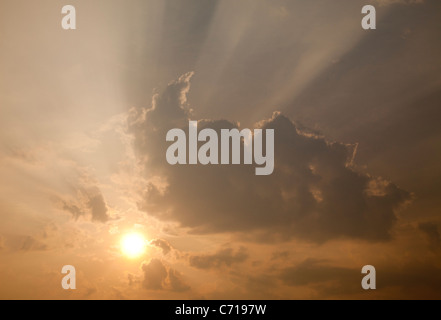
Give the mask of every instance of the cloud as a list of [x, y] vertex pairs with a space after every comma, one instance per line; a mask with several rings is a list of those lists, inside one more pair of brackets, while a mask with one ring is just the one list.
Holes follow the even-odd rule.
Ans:
[[5, 244], [4, 237], [0, 235], [0, 250], [3, 250], [5, 248]]
[[104, 198], [100, 191], [97, 188], [88, 194], [89, 198], [87, 204], [87, 205], [91, 212], [92, 218], [93, 221], [106, 222], [109, 218], [107, 213], [108, 211], [107, 206], [104, 200]]
[[103, 223], [109, 221], [108, 209], [107, 205], [101, 192], [99, 188], [94, 186], [89, 187], [78, 187], [77, 192], [77, 199], [69, 201], [62, 200], [62, 209], [72, 214], [75, 220], [82, 216], [90, 215], [93, 222], [94, 221]]
[[[142, 282], [143, 288], [150, 290], [168, 290], [177, 292], [181, 292], [189, 290], [189, 286], [182, 280], [179, 272], [171, 268], [167, 267], [163, 264], [161, 260], [156, 259], [152, 259], [149, 263], [143, 263], [141, 268], [143, 272], [144, 276]], [[133, 283], [133, 279], [129, 278], [129, 282]]]
[[170, 290], [177, 292], [183, 292], [189, 290], [190, 288], [182, 279], [180, 273], [174, 269], [169, 268], [168, 278], [169, 282]]
[[[390, 231], [396, 220], [395, 211], [410, 199], [410, 194], [392, 183], [359, 171], [353, 162], [357, 146], [335, 142], [299, 129], [291, 120], [279, 113], [274, 113], [272, 117], [257, 124], [258, 128], [275, 130], [275, 168], [272, 175], [263, 177], [254, 176], [254, 166], [236, 165], [204, 166], [200, 165], [172, 166], [167, 163], [165, 156], [168, 145], [165, 140], [166, 134], [171, 128], [188, 128], [188, 122], [192, 114], [187, 98], [193, 73], [187, 73], [168, 85], [163, 92], [154, 96], [151, 108], [132, 109], [128, 117], [128, 131], [133, 137], [133, 146], [139, 162], [143, 167], [145, 186], [140, 192], [139, 208], [161, 220], [178, 221], [182, 227], [190, 228], [191, 232], [201, 234], [232, 232], [266, 241], [275, 240], [285, 240], [295, 237], [317, 242], [343, 237], [356, 238], [371, 241], [382, 241], [390, 239]], [[238, 128], [238, 124], [224, 120], [199, 120], [198, 129], [212, 128], [218, 131], [223, 128]]]
[[144, 273], [144, 278], [142, 284], [144, 288], [152, 290], [162, 290], [166, 279], [168, 275], [168, 273], [165, 267], [160, 260], [156, 259], [152, 259], [148, 264], [142, 264], [142, 270]]
[[139, 278], [140, 277], [138, 277], [134, 274], [128, 273], [127, 276], [129, 286], [134, 286], [132, 285], [139, 284], [141, 282]]
[[291, 286], [301, 286], [321, 283], [329, 281], [335, 281], [340, 282], [348, 278], [351, 274], [356, 279], [358, 284], [360, 276], [359, 277], [360, 271], [356, 272], [348, 268], [331, 266], [326, 264], [325, 260], [308, 259], [297, 265], [285, 268], [280, 273], [280, 280], [282, 280], [284, 284]]
[[166, 240], [162, 239], [155, 239], [150, 241], [150, 244], [160, 248], [161, 249], [163, 254], [166, 255], [170, 252], [172, 248], [170, 244]]
[[427, 239], [429, 243], [429, 248], [433, 251], [438, 253], [441, 249], [441, 236], [437, 224], [431, 222], [427, 222], [425, 223], [420, 223], [418, 227], [419, 227], [419, 230], [423, 232]]
[[[377, 294], [380, 298], [383, 290], [389, 289], [399, 290], [394, 294], [395, 298], [400, 298], [403, 293], [405, 297], [415, 299], [424, 299], [428, 297], [434, 298], [440, 296], [439, 289], [441, 282], [440, 269], [436, 267], [424, 264], [418, 262], [406, 263], [401, 262], [397, 265], [392, 264], [386, 265], [375, 265], [377, 290], [374, 292], [365, 292], [361, 287], [361, 280], [364, 276], [361, 272], [362, 265], [358, 268], [334, 266], [325, 260], [307, 259], [301, 263], [281, 269], [275, 277], [285, 285], [292, 287], [297, 287], [306, 286], [313, 289], [322, 298], [326, 298], [357, 294], [361, 295], [366, 294], [371, 298]], [[264, 278], [268, 275], [261, 275]]]
[[190, 256], [189, 261], [191, 266], [200, 269], [212, 269], [216, 268], [229, 267], [235, 264], [241, 263], [247, 260], [248, 256], [247, 252], [245, 248], [242, 247], [235, 252], [232, 248], [228, 248], [222, 249], [213, 254], [196, 255]]
[[38, 240], [31, 236], [28, 236], [24, 238], [21, 248], [21, 250], [26, 251], [44, 251], [48, 249], [47, 245]]

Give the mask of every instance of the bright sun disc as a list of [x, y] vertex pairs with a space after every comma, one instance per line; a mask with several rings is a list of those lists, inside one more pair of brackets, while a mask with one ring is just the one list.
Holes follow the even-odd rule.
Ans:
[[124, 254], [131, 258], [133, 258], [139, 256], [143, 253], [144, 253], [146, 244], [143, 236], [139, 234], [135, 233], [131, 233], [126, 235], [122, 238], [121, 245], [122, 250]]

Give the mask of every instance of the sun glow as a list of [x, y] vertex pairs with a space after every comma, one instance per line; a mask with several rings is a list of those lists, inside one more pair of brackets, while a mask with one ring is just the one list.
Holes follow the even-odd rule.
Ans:
[[122, 238], [121, 243], [121, 249], [124, 254], [130, 258], [135, 258], [141, 255], [145, 252], [146, 245], [146, 241], [144, 237], [140, 234], [136, 233], [129, 233]]

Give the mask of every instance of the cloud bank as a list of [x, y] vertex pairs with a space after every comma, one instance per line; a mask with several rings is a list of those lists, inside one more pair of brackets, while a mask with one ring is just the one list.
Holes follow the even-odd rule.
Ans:
[[[153, 97], [151, 108], [131, 109], [128, 119], [128, 132], [133, 136], [133, 144], [138, 161], [142, 167], [146, 183], [143, 190], [139, 190], [141, 197], [139, 208], [162, 220], [176, 221], [193, 232], [201, 234], [232, 232], [265, 240], [287, 240], [294, 237], [316, 242], [322, 242], [332, 239], [346, 237], [375, 241], [383, 241], [390, 238], [390, 231], [397, 218], [395, 212], [410, 198], [410, 194], [392, 183], [356, 170], [353, 162], [356, 146], [337, 142], [300, 130], [295, 123], [280, 113], [274, 113], [272, 117], [256, 124], [256, 128], [275, 129], [275, 170], [271, 176], [255, 177], [252, 167], [242, 165], [218, 166], [172, 166], [167, 163], [165, 157], [168, 145], [165, 140], [166, 134], [171, 128], [187, 128], [192, 115], [187, 99], [192, 73], [187, 73], [170, 83], [164, 90]], [[230, 121], [201, 119], [198, 123], [198, 129], [211, 128], [215, 130], [239, 128], [238, 124]]]
[[168, 290], [178, 292], [187, 291], [189, 288], [181, 278], [181, 276], [179, 272], [171, 268], [166, 267], [161, 260], [157, 259], [153, 259], [148, 263], [143, 263], [141, 268], [144, 276], [142, 282], [142, 287], [149, 290]]

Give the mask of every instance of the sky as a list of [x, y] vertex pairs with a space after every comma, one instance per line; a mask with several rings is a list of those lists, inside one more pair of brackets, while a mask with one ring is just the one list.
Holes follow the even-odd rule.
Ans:
[[[0, 299], [441, 299], [441, 128], [438, 121], [441, 117], [441, 2], [434, 0], [362, 0], [312, 1], [288, 0], [131, 0], [58, 1], [0, 0]], [[186, 128], [190, 120], [199, 122], [199, 129], [261, 128], [275, 131], [275, 167], [272, 175], [256, 176], [252, 165], [171, 166], [166, 160], [166, 133], [173, 128]], [[77, 30], [63, 30], [61, 8], [68, 4], [76, 6]], [[376, 30], [363, 30], [361, 8], [369, 3], [377, 10]], [[376, 268], [377, 290], [363, 290], [361, 268], [369, 264]], [[64, 265], [74, 265], [76, 272], [76, 290], [64, 290], [61, 285]], [[125, 246], [128, 234], [141, 237], [142, 250], [133, 256]]]

